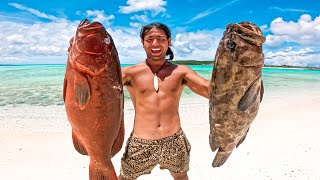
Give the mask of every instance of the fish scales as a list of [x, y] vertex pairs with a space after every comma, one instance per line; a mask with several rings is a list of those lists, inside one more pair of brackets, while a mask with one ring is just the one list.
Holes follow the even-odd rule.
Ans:
[[113, 180], [117, 179], [116, 174], [111, 159], [115, 154], [119, 152], [122, 146], [124, 137], [124, 129], [123, 114], [124, 100], [123, 89], [121, 79], [121, 69], [117, 51], [111, 36], [106, 30], [100, 22], [91, 22], [87, 20], [82, 20], [77, 29], [76, 34], [70, 41], [70, 46], [68, 49], [68, 58], [64, 82], [63, 94], [67, 116], [72, 128], [72, 138], [75, 149], [81, 154], [90, 156], [89, 175], [89, 180], [104, 179]]
[[224, 164], [232, 152], [234, 148], [241, 144], [245, 138], [251, 124], [258, 112], [260, 103], [263, 95], [263, 86], [261, 74], [264, 61], [262, 46], [265, 40], [260, 29], [251, 22], [243, 22], [236, 24], [228, 24], [216, 52], [214, 63], [214, 67], [211, 80], [211, 86], [209, 104], [210, 136], [209, 137], [210, 146], [212, 151], [218, 150], [212, 165], [214, 167], [218, 167]]

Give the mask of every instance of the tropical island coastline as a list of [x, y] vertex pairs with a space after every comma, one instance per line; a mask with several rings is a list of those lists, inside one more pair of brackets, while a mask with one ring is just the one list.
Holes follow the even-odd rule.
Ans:
[[[211, 60], [193, 60], [174, 60], [171, 62], [175, 64], [192, 65], [213, 65], [213, 61]], [[284, 68], [301, 69], [316, 70], [320, 70], [320, 67], [310, 67], [298, 66], [282, 65], [276, 66], [278, 65], [269, 65], [265, 64], [264, 67], [277, 68]]]
[[[209, 66], [213, 66], [213, 60], [172, 60], [171, 62], [175, 64], [188, 65], [200, 65]], [[315, 70], [320, 70], [320, 67], [311, 67], [299, 66], [281, 65], [272, 65], [264, 64], [264, 68], [275, 68], [292, 69], [298, 69]], [[40, 65], [51, 66], [49, 65], [56, 66], [58, 65], [65, 66], [65, 64], [42, 64], [44, 63], [38, 64], [1, 64], [0, 62], [0, 67], [3, 66], [20, 66], [33, 65], [37, 65], [42, 66]], [[120, 64], [123, 65], [135, 65], [133, 64]]]

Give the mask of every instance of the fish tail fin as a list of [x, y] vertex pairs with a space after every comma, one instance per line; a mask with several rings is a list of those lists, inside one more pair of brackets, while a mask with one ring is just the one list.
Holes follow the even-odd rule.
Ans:
[[73, 130], [72, 132], [72, 136], [73, 144], [75, 148], [80, 154], [84, 155], [88, 155], [87, 151], [86, 150], [86, 149], [79, 140], [75, 133], [74, 132]]
[[124, 138], [124, 120], [122, 115], [121, 125], [119, 130], [118, 135], [112, 147], [111, 152], [111, 157], [112, 157], [118, 153], [121, 149], [123, 144]]
[[224, 164], [230, 155], [231, 155], [232, 151], [221, 151], [221, 149], [220, 147], [213, 161], [212, 166], [215, 167], [219, 167]]
[[90, 163], [89, 172], [89, 180], [118, 180], [116, 173], [113, 166], [111, 162], [107, 165], [108, 166], [102, 168], [100, 167], [95, 166], [94, 164]]

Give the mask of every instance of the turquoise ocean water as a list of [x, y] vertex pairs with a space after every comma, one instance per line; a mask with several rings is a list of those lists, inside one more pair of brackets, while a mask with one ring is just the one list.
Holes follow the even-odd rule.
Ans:
[[[0, 65], [0, 107], [6, 106], [27, 105], [41, 106], [56, 105], [63, 105], [62, 94], [63, 82], [65, 71], [65, 65]], [[309, 89], [316, 89], [320, 90], [320, 70], [291, 69], [276, 68], [263, 68], [263, 79], [265, 87], [265, 92], [292, 91], [302, 89], [306, 90]], [[189, 66], [193, 69], [201, 76], [209, 80], [211, 77], [213, 66]], [[181, 98], [197, 98], [199, 97], [189, 89], [185, 88]], [[125, 98], [130, 100], [130, 98], [126, 90], [125, 93]], [[129, 66], [125, 64], [121, 66]]]

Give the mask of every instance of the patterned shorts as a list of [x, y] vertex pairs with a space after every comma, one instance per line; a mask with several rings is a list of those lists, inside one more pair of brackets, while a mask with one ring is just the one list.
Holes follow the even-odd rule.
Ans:
[[172, 172], [177, 173], [186, 173], [189, 169], [190, 152], [191, 148], [190, 144], [181, 128], [178, 132], [170, 136], [161, 139], [153, 140], [148, 140], [137, 138], [131, 135], [127, 141], [126, 149], [123, 156], [121, 160], [121, 168], [120, 172], [121, 176], [127, 179], [134, 179], [144, 174], [150, 174], [153, 168], [159, 163], [161, 169], [167, 169]]

